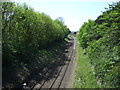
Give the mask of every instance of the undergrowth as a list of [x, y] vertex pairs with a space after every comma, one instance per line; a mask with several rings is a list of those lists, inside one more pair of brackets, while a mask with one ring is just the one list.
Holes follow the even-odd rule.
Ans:
[[[3, 79], [2, 83], [4, 88], [9, 88], [20, 87], [21, 84], [22, 86], [22, 82], [32, 74], [33, 74], [33, 78], [34, 76], [34, 75], [38, 73], [39, 70], [39, 72], [51, 62], [56, 59], [54, 58], [61, 53], [62, 53], [62, 52], [64, 49], [65, 45], [67, 41], [63, 40], [65, 41], [60, 42], [56, 42], [52, 44], [51, 45], [51, 46], [45, 48], [40, 50], [39, 51], [36, 55], [32, 56], [32, 58], [31, 62], [27, 63], [29, 62], [25, 63], [15, 63], [17, 64], [11, 67], [3, 68]], [[29, 54], [28, 56], [30, 56]]]
[[96, 79], [92, 71], [91, 65], [87, 55], [86, 55], [84, 51], [80, 46], [79, 41], [78, 43], [78, 39], [75, 41], [77, 41], [76, 44], [77, 45], [76, 50], [77, 51], [76, 55], [76, 59], [77, 65], [75, 73], [75, 79], [73, 84], [73, 88], [98, 88], [99, 87], [97, 83]]

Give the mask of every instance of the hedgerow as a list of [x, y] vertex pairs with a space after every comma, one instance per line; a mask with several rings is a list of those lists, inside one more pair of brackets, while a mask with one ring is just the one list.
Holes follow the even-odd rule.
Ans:
[[51, 19], [50, 16], [46, 15], [47, 14], [37, 12], [26, 4], [19, 4], [11, 2], [1, 2], [2, 4], [2, 9], [1, 7], [2, 15], [2, 50], [3, 64], [3, 68], [11, 66], [16, 66], [18, 62], [19, 63], [27, 63], [31, 62], [34, 58], [35, 55], [40, 52], [41, 49], [48, 47], [50, 47], [51, 44], [55, 42], [62, 41], [67, 34], [69, 33], [69, 29], [60, 21], [56, 19], [56, 20]]
[[102, 87], [113, 88], [118, 88], [120, 84], [120, 75], [119, 77], [120, 71], [119, 72], [120, 62], [120, 26], [120, 2], [116, 2], [111, 5], [110, 4], [108, 9], [107, 7], [107, 10], [103, 12], [103, 14], [98, 17], [95, 21], [91, 20], [90, 20], [83, 25], [80, 29], [79, 34], [79, 40], [82, 48], [83, 47], [85, 49], [87, 54], [88, 54], [90, 61], [91, 65], [94, 66], [95, 74], [96, 78], [97, 76], [100, 82]]

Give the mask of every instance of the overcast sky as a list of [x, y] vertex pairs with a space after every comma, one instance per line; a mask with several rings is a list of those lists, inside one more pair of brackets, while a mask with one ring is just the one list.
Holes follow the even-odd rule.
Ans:
[[105, 11], [104, 7], [108, 7], [108, 4], [112, 4], [112, 2], [116, 2], [120, 0], [13, 0], [16, 2], [22, 3], [24, 2], [33, 8], [34, 8], [35, 11], [39, 11], [40, 13], [43, 12], [48, 15], [53, 19], [56, 19], [58, 17], [63, 17], [65, 21], [65, 25], [67, 25], [70, 30], [73, 31], [78, 31], [80, 27], [81, 27], [83, 23], [88, 21], [88, 19], [90, 19], [95, 20], [98, 16], [102, 14], [101, 10], [102, 11]]

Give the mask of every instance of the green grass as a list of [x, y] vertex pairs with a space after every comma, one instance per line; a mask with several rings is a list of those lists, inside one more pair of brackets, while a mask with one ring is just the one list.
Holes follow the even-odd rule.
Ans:
[[88, 54], [84, 55], [84, 51], [80, 46], [79, 41], [78, 43], [78, 39], [76, 40], [77, 42], [76, 41], [77, 46], [76, 51], [77, 49], [76, 53], [77, 51], [76, 56], [76, 60], [77, 64], [76, 68], [74, 81], [73, 86], [73, 88], [99, 88], [98, 84], [97, 83], [96, 79], [92, 71], [91, 65], [89, 61], [89, 59], [87, 55]]

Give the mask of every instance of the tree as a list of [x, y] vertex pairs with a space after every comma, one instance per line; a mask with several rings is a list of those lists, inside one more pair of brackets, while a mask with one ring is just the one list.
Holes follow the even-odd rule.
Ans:
[[55, 20], [59, 20], [58, 21], [62, 22], [63, 25], [65, 23], [65, 21], [63, 17], [59, 17]]

